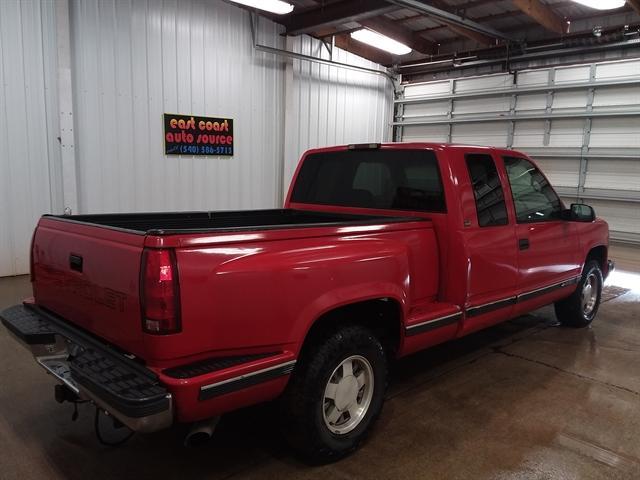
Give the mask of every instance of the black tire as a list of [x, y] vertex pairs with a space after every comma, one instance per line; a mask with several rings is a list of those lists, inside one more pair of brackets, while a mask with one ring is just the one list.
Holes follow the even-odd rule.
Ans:
[[[570, 296], [562, 300], [555, 303], [555, 309], [556, 317], [562, 325], [577, 328], [583, 328], [589, 326], [595, 317], [599, 308], [602, 293], [603, 283], [603, 275], [599, 264], [596, 260], [591, 260], [586, 263], [580, 280], [574, 293]], [[592, 308], [585, 311], [583, 303], [583, 292], [588, 281], [596, 282], [596, 294], [595, 303]]]
[[[326, 464], [344, 457], [356, 449], [367, 435], [381, 412], [388, 380], [388, 368], [386, 355], [380, 342], [370, 330], [360, 325], [350, 325], [341, 327], [316, 339], [314, 343], [306, 348], [297, 365], [281, 403], [282, 410], [281, 415], [285, 437], [293, 449], [307, 462], [313, 464]], [[325, 398], [325, 389], [344, 361], [353, 356], [364, 357], [371, 368], [373, 381], [372, 392], [369, 403], [357, 425], [349, 432], [338, 434], [331, 430], [325, 421], [325, 408], [332, 408]], [[364, 397], [364, 387], [356, 387], [363, 390], [358, 390]]]

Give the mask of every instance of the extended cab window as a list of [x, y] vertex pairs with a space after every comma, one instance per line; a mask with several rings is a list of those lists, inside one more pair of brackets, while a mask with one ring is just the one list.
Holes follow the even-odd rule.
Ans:
[[560, 218], [562, 207], [561, 201], [540, 171], [528, 160], [515, 157], [504, 157], [505, 166], [510, 183], [518, 223], [526, 223], [546, 221]]
[[333, 205], [366, 208], [442, 212], [446, 212], [443, 188], [435, 154], [428, 150], [415, 150], [367, 149], [315, 153], [307, 156], [299, 172], [292, 194], [291, 201], [299, 203]]
[[481, 227], [508, 224], [508, 219], [503, 190], [493, 158], [489, 155], [485, 154], [467, 154], [465, 157], [474, 193], [476, 205], [478, 222]]

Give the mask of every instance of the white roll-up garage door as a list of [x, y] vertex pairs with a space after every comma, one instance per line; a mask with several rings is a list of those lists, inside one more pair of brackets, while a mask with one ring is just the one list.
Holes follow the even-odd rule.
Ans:
[[396, 101], [395, 138], [401, 141], [428, 141], [488, 145], [514, 148], [525, 152], [535, 159], [567, 202], [580, 201], [591, 204], [610, 224], [613, 239], [640, 244], [640, 59], [629, 60], [537, 69], [517, 72], [404, 85], [404, 96]]

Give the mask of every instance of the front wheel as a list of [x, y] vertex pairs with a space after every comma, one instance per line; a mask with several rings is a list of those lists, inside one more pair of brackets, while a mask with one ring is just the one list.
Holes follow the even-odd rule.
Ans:
[[574, 293], [565, 299], [555, 303], [555, 308], [556, 316], [562, 325], [580, 328], [590, 325], [595, 317], [600, 304], [603, 285], [603, 276], [598, 262], [591, 260], [585, 266], [582, 276]]
[[291, 446], [299, 452], [307, 462], [317, 464], [326, 463], [338, 460], [357, 448], [372, 427], [382, 408], [387, 382], [387, 361], [382, 345], [372, 332], [363, 326], [353, 325], [342, 327], [324, 337], [306, 350], [298, 365], [284, 397], [282, 415], [285, 434]]

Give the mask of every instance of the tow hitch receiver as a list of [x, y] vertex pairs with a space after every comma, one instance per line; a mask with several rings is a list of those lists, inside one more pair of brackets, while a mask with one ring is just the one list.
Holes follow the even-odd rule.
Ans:
[[54, 393], [56, 402], [61, 404], [65, 402], [65, 401], [73, 403], [80, 401], [78, 394], [72, 390], [66, 385], [62, 384], [58, 384], [54, 386]]

